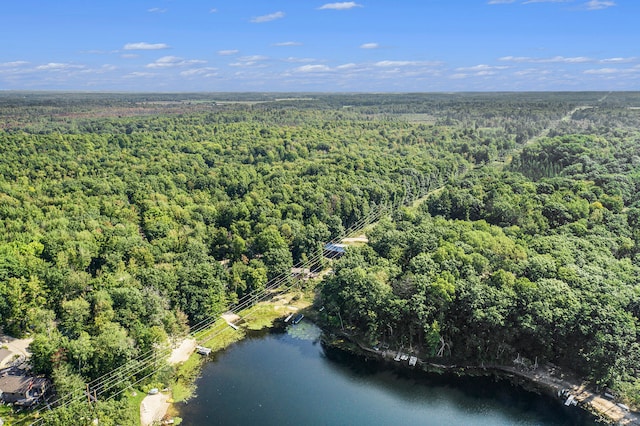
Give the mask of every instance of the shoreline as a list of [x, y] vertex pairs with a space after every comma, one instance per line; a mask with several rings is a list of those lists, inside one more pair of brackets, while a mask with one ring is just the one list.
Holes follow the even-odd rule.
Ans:
[[[300, 307], [311, 320], [322, 329], [325, 336], [334, 336], [338, 338], [324, 339], [326, 344], [366, 358], [373, 358], [384, 362], [396, 368], [411, 369], [419, 369], [425, 372], [434, 374], [451, 373], [463, 376], [491, 376], [508, 380], [515, 385], [536, 393], [550, 396], [561, 405], [571, 396], [575, 406], [602, 422], [625, 426], [640, 426], [640, 413], [626, 410], [613, 400], [606, 398], [589, 387], [588, 383], [566, 373], [557, 367], [547, 364], [532, 368], [503, 365], [470, 365], [442, 364], [416, 359], [415, 366], [410, 366], [406, 358], [400, 361], [395, 358], [399, 351], [385, 350], [377, 350], [368, 347], [349, 334], [327, 328], [317, 316], [317, 311]], [[180, 414], [171, 397], [168, 404], [162, 406], [161, 419], [168, 414], [175, 416]], [[276, 314], [270, 324], [263, 324], [260, 330], [275, 328], [275, 323], [285, 318]], [[265, 304], [271, 303], [275, 314], [280, 307], [272, 301]], [[215, 351], [224, 349], [224, 345]], [[259, 330], [252, 327], [253, 332]], [[192, 341], [188, 346], [194, 346]], [[246, 337], [246, 333], [240, 339]]]
[[366, 358], [373, 358], [384, 362], [396, 368], [409, 369], [419, 369], [427, 373], [441, 374], [446, 372], [466, 376], [492, 376], [509, 380], [515, 385], [539, 394], [550, 396], [560, 404], [571, 396], [575, 406], [593, 416], [596, 420], [612, 424], [624, 426], [640, 426], [640, 413], [631, 411], [620, 406], [613, 400], [604, 397], [589, 388], [589, 384], [562, 372], [559, 368], [552, 365], [543, 365], [534, 369], [520, 368], [502, 365], [447, 365], [430, 362], [417, 359], [415, 366], [410, 366], [407, 360], [397, 360], [395, 356], [400, 351], [382, 350], [377, 350], [367, 347], [346, 333], [324, 330], [336, 336], [339, 336], [339, 340], [334, 339], [324, 342], [330, 346], [338, 348]]
[[[304, 292], [290, 292], [283, 294], [275, 294], [270, 300], [258, 303], [239, 315], [222, 314], [221, 318], [224, 324], [220, 330], [218, 340], [204, 337], [204, 342], [213, 349], [210, 355], [199, 355], [195, 350], [199, 342], [193, 337], [182, 340], [173, 350], [167, 361], [167, 365], [178, 369], [193, 357], [198, 358], [197, 375], [186, 379], [189, 383], [182, 381], [182, 385], [193, 386], [205, 362], [216, 353], [225, 349], [232, 344], [245, 338], [251, 333], [275, 328], [277, 322], [282, 321], [290, 312], [305, 311], [311, 306], [311, 302], [304, 297]], [[149, 426], [165, 418], [179, 419], [180, 412], [176, 406], [178, 402], [188, 401], [195, 393], [195, 388], [188, 390], [188, 396], [175, 400], [174, 388], [170, 390], [168, 395], [159, 403], [158, 395], [146, 396], [139, 406], [141, 426]], [[173, 382], [174, 386], [180, 379], [176, 376]], [[203, 332], [204, 336], [212, 332]], [[225, 335], [232, 332], [233, 336]], [[154, 419], [150, 423], [148, 419]]]

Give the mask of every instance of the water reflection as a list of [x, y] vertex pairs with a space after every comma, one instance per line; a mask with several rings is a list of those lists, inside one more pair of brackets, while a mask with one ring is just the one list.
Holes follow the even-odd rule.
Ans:
[[320, 344], [319, 329], [304, 321], [285, 330], [267, 334], [256, 334], [221, 353], [211, 362], [206, 365], [198, 382], [198, 396], [180, 409], [186, 425], [216, 424], [225, 425], [379, 425], [400, 423], [430, 425], [577, 425], [592, 423], [574, 407], [567, 408], [549, 398], [541, 397], [512, 386], [508, 382], [487, 378], [462, 378], [451, 375], [431, 375], [413, 370], [393, 370], [383, 363], [364, 359]]

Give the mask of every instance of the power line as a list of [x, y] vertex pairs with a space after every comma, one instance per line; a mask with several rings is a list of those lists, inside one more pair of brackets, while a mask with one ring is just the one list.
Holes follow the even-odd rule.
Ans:
[[[152, 349], [99, 377], [88, 383], [88, 387], [98, 396], [103, 396], [108, 392], [119, 387], [125, 388], [110, 393], [106, 399], [111, 399], [120, 394], [127, 388], [135, 385], [157, 373], [159, 369], [153, 367], [151, 372], [131, 383], [130, 380], [172, 352], [171, 347], [166, 347], [159, 351]], [[384, 215], [403, 205], [410, 205], [418, 199], [429, 193], [431, 178], [425, 185], [420, 173], [412, 169], [407, 169], [406, 173], [413, 178], [414, 187], [404, 175], [405, 192], [403, 199], [399, 202], [385, 202], [383, 206], [374, 205], [367, 214], [361, 217], [353, 223], [338, 236], [327, 244], [337, 244], [348, 236], [363, 229], [370, 224], [375, 222]], [[254, 306], [268, 296], [269, 293], [278, 288], [284, 283], [292, 281], [289, 285], [284, 287], [285, 291], [297, 283], [291, 280], [290, 272], [285, 272], [271, 279], [263, 289], [255, 289], [241, 298], [228, 312], [237, 313]], [[200, 343], [206, 343], [227, 330], [227, 324], [218, 316], [209, 316], [193, 326], [188, 336], [195, 338], [197, 334], [206, 329], [212, 327], [218, 322], [224, 327], [212, 334], [208, 333], [206, 339]], [[310, 267], [319, 263], [324, 259], [332, 260], [340, 254], [334, 253], [325, 257], [323, 250], [305, 261], [296, 263], [293, 267], [298, 268]], [[58, 408], [67, 406], [85, 399], [85, 395], [79, 395], [75, 396], [68, 394], [51, 403]], [[33, 424], [40, 424], [44, 419], [38, 418]], [[249, 311], [245, 316], [250, 315]]]

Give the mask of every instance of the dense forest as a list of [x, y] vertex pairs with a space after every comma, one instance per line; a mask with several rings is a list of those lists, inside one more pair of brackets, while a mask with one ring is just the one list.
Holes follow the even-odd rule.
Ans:
[[[0, 325], [10, 334], [32, 336], [32, 370], [52, 377], [59, 392], [81, 392], [86, 382], [187, 333], [190, 326], [217, 315], [248, 293], [264, 288], [271, 279], [288, 274], [292, 265], [312, 259], [316, 269], [327, 266], [321, 255], [323, 245], [384, 206], [396, 208], [368, 232], [369, 245], [349, 249], [321, 285], [321, 296], [335, 322], [366, 334], [369, 340], [412, 345], [433, 358], [499, 364], [518, 355], [556, 363], [625, 394], [630, 401], [639, 404], [640, 232], [640, 109], [640, 95], [630, 93], [418, 94], [394, 95], [322, 94], [66, 94], [9, 92], [0, 95]], [[404, 201], [428, 192], [432, 195], [416, 207], [401, 207]], [[51, 413], [51, 425], [76, 415], [69, 409]], [[117, 401], [104, 405], [105, 418], [119, 415]]]
[[552, 362], [604, 386], [610, 386], [636, 406], [640, 401], [640, 345], [638, 323], [640, 307], [640, 111], [616, 104], [579, 108], [540, 137], [519, 148], [511, 161], [477, 167], [463, 177], [454, 178], [418, 208], [403, 208], [370, 230], [368, 246], [350, 250], [334, 267], [335, 274], [325, 282], [322, 293], [335, 322], [362, 330], [371, 342], [391, 342], [419, 350], [424, 356], [451, 364], [461, 362], [489, 365], [511, 365], [515, 358], [529, 363]]

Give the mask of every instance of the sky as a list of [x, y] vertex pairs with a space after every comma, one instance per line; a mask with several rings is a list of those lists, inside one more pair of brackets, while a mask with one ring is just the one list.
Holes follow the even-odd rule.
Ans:
[[359, 0], [355, 1], [289, 0], [5, 0], [0, 2], [0, 90], [39, 90], [185, 92], [398, 92], [640, 90], [640, 0]]

